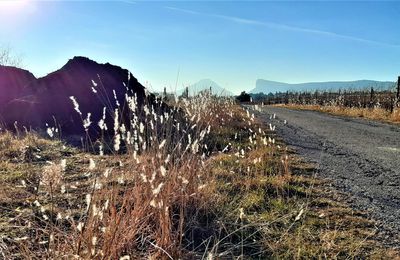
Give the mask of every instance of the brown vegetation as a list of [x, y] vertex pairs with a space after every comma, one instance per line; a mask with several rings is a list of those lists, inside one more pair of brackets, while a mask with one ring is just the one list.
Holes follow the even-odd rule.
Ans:
[[133, 129], [123, 129], [123, 124], [116, 119], [112, 153], [89, 154], [54, 140], [46, 140], [32, 133], [16, 136], [6, 132], [0, 135], [0, 207], [0, 255], [7, 259], [28, 258], [78, 259], [197, 258], [312, 258], [365, 257], [374, 255], [391, 257], [397, 253], [384, 248], [374, 238], [374, 224], [361, 213], [350, 210], [325, 183], [313, 177], [313, 168], [297, 159], [284, 145], [276, 140], [273, 131], [268, 130], [249, 112], [227, 100], [221, 100], [207, 95], [181, 101], [176, 111], [185, 111], [185, 118], [172, 113], [167, 116], [150, 107], [144, 108], [145, 124], [132, 122]]
[[318, 111], [323, 112], [329, 113], [335, 115], [355, 117], [358, 117], [375, 120], [399, 124], [400, 122], [400, 109], [398, 108], [394, 109], [393, 112], [387, 110], [379, 107], [373, 108], [364, 108], [352, 107], [334, 106], [312, 105], [290, 104], [285, 105], [281, 104], [276, 106], [281, 106], [293, 109], [308, 110]]

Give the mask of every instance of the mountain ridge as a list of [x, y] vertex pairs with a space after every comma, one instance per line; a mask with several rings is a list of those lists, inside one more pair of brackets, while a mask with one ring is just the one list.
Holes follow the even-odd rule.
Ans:
[[330, 90], [349, 89], [353, 88], [356, 89], [373, 87], [378, 88], [389, 88], [394, 86], [394, 82], [390, 81], [363, 80], [345, 81], [327, 81], [315, 82], [293, 83], [288, 83], [268, 80], [262, 79], [256, 79], [256, 87], [249, 92], [254, 94], [259, 93], [263, 93], [265, 94], [277, 92], [296, 91], [301, 91]]
[[[144, 100], [145, 89], [128, 70], [108, 63], [102, 64], [85, 57], [75, 56], [59, 69], [41, 78], [35, 78], [32, 73], [15, 67], [11, 69], [0, 65], [0, 98], [4, 102], [0, 102], [0, 121], [8, 129], [12, 129], [17, 120], [19, 127], [24, 126], [28, 128], [39, 129], [45, 128], [46, 124], [59, 127], [66, 135], [86, 135], [85, 129], [82, 124], [82, 118], [90, 117], [90, 121], [94, 122], [89, 130], [89, 134], [98, 135], [100, 130], [96, 123], [103, 117], [103, 108], [106, 107], [106, 122], [110, 129], [113, 123], [112, 118], [115, 109], [127, 109], [125, 95], [137, 95], [138, 104]], [[79, 103], [81, 114], [74, 110], [74, 106], [71, 100], [72, 96]], [[25, 81], [7, 80], [8, 78], [13, 79], [23, 74], [30, 75]], [[11, 88], [13, 95], [7, 94]]]

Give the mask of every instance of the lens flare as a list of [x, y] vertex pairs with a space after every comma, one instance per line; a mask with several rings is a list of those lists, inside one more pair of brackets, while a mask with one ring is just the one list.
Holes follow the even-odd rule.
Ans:
[[9, 10], [18, 9], [22, 8], [26, 5], [28, 1], [26, 0], [0, 0], [0, 10], [4, 11]]
[[35, 15], [37, 10], [35, 1], [21, 0], [0, 0], [0, 30], [8, 30], [13, 31], [17, 30], [24, 24], [26, 24], [27, 20]]

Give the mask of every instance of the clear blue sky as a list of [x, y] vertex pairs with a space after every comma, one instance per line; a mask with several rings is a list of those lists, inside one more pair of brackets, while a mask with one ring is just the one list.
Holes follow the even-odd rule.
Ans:
[[205, 78], [210, 78], [222, 86], [236, 93], [253, 88], [258, 78], [294, 83], [314, 81], [369, 79], [384, 80], [395, 80], [400, 73], [400, 2], [346, 2], [342, 1], [272, 2], [186, 2], [96, 1], [24, 1], [17, 3], [0, 1], [0, 43], [12, 46], [15, 52], [23, 54], [24, 67], [40, 77], [59, 68], [74, 56], [86, 56], [101, 62], [109, 62], [128, 68], [142, 83], [149, 82], [154, 90], [163, 88], [174, 89], [179, 70], [178, 88]]

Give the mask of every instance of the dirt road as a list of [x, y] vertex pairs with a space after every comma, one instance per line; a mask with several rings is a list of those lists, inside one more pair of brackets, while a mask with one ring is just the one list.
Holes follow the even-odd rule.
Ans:
[[389, 230], [388, 236], [394, 239], [393, 242], [397, 244], [400, 232], [400, 127], [392, 125], [355, 118], [347, 118], [311, 111], [298, 111], [275, 107], [264, 107], [257, 115], [268, 124], [276, 125], [276, 134], [282, 137], [287, 144], [292, 147], [301, 155], [308, 160], [318, 164], [318, 177], [333, 179], [333, 184], [341, 190], [350, 194], [350, 203], [354, 208], [368, 211], [380, 224], [382, 228]]

